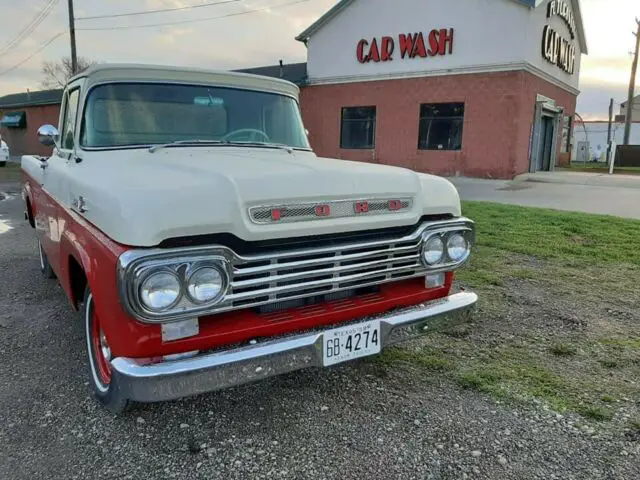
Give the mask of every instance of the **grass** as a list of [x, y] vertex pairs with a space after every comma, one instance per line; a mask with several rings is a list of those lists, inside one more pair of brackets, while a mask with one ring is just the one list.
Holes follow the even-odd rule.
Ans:
[[550, 346], [549, 350], [553, 355], [560, 356], [572, 356], [576, 355], [577, 351], [576, 347], [572, 345], [564, 343], [557, 343]]
[[[591, 162], [584, 163], [578, 162], [573, 162], [567, 167], [558, 167], [557, 170], [566, 171], [574, 171], [596, 173], [608, 173], [609, 169], [601, 163]], [[614, 174], [640, 175], [640, 167], [614, 167]]]
[[[478, 244], [481, 249], [494, 249], [502, 252], [532, 256], [538, 259], [558, 260], [564, 263], [570, 262], [576, 265], [592, 266], [598, 264], [628, 263], [640, 266], [640, 249], [630, 248], [631, 245], [635, 245], [640, 237], [640, 222], [609, 216], [597, 215], [504, 205], [481, 202], [465, 202], [463, 213], [476, 222]], [[490, 260], [489, 256], [479, 262]]]
[[613, 410], [599, 406], [589, 406], [591, 407], [579, 408], [577, 412], [586, 418], [592, 419], [598, 421], [610, 420], [613, 416]]
[[[535, 399], [560, 412], [575, 412], [590, 420], [609, 421], [621, 405], [629, 406], [629, 400], [640, 395], [637, 379], [640, 375], [640, 326], [623, 316], [619, 318], [605, 308], [638, 310], [637, 286], [640, 282], [640, 249], [632, 248], [640, 237], [640, 222], [611, 217], [478, 202], [464, 202], [462, 212], [476, 222], [477, 245], [470, 264], [455, 275], [458, 283], [479, 293], [480, 301], [473, 325], [455, 331], [432, 335], [417, 347], [413, 345], [398, 347], [385, 352], [378, 361], [384, 365], [409, 364], [452, 379], [463, 388], [481, 391], [501, 400], [530, 402]], [[605, 312], [595, 325], [584, 322], [571, 306], [581, 304], [580, 313], [590, 309]], [[565, 308], [546, 314], [546, 299], [549, 295], [567, 300]], [[520, 323], [511, 326], [511, 307], [520, 312]], [[520, 291], [520, 284], [540, 295], [531, 299]], [[527, 312], [536, 317], [527, 320]]]

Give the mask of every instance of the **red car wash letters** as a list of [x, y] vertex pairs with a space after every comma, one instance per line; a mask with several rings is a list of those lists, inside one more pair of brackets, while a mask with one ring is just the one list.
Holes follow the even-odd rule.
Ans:
[[[412, 59], [417, 57], [424, 58], [431, 56], [444, 56], [453, 52], [454, 29], [434, 29], [426, 35], [421, 32], [410, 34], [398, 34], [397, 43], [400, 53], [402, 59], [408, 58]], [[396, 40], [390, 36], [384, 36], [379, 40], [375, 36], [371, 42], [365, 39], [361, 39], [357, 44], [356, 55], [359, 62], [363, 64], [371, 62], [377, 62], [393, 61], [396, 45]]]

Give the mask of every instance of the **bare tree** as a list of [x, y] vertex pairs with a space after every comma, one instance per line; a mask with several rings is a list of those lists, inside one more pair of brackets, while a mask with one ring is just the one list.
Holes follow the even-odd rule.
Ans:
[[[74, 74], [72, 70], [72, 63], [70, 57], [64, 57], [57, 61], [44, 61], [41, 70], [43, 77], [40, 85], [44, 88], [63, 88], [67, 82]], [[74, 73], [80, 73], [96, 63], [95, 61], [82, 57], [78, 57], [77, 61], [78, 65], [78, 71]]]

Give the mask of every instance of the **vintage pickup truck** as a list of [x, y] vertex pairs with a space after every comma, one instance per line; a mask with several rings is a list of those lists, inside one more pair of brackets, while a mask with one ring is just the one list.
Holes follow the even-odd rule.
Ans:
[[48, 124], [38, 130], [41, 143], [54, 147], [51, 158], [22, 157], [24, 213], [37, 235], [41, 270], [47, 278], [58, 278], [73, 307], [82, 311], [91, 384], [98, 401], [115, 413], [136, 402], [162, 401], [237, 385], [308, 367], [325, 367], [379, 353], [383, 348], [467, 319], [478, 298], [471, 292], [451, 293], [454, 271], [468, 260], [474, 240], [474, 223], [462, 216], [457, 190], [446, 180], [400, 168], [317, 157], [311, 150], [299, 111], [297, 86], [282, 80], [237, 73], [150, 66], [100, 64], [71, 79], [64, 92], [58, 129]]

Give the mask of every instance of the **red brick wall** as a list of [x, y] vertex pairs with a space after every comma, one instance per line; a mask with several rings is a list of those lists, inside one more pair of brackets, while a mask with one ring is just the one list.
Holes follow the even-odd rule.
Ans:
[[4, 127], [0, 129], [0, 134], [2, 138], [8, 145], [12, 156], [18, 156], [26, 154], [31, 154], [47, 156], [51, 154], [52, 148], [41, 145], [38, 140], [37, 135], [37, 131], [40, 126], [44, 124], [50, 124], [58, 127], [60, 105], [48, 105], [46, 106], [40, 106], [6, 109], [4, 112], [0, 110], [0, 115], [10, 111], [22, 111], [26, 112], [26, 128], [22, 129], [8, 128]]
[[[572, 116], [575, 108], [575, 96], [526, 72], [524, 71], [458, 75], [311, 86], [303, 88], [301, 94], [301, 108], [306, 127], [310, 130], [310, 142], [316, 153], [323, 156], [404, 166], [418, 171], [447, 175], [461, 175], [494, 178], [509, 178], [528, 171], [528, 159], [529, 141], [534, 114], [536, 92], [554, 99]], [[465, 102], [465, 111], [462, 151], [426, 151], [417, 149], [418, 138], [420, 103]], [[376, 150], [346, 150], [340, 148], [341, 108], [347, 106], [377, 106]]]

